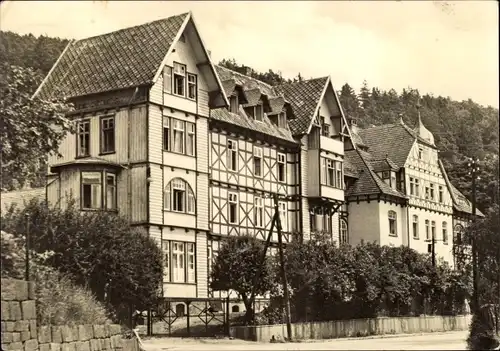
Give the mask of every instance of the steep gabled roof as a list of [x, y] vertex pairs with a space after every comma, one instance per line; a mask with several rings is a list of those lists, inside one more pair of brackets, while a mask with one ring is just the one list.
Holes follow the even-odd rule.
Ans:
[[390, 124], [372, 127], [365, 129], [360, 129], [358, 132], [364, 143], [369, 148], [368, 150], [373, 157], [377, 159], [382, 159], [389, 158], [400, 168], [404, 166], [416, 139], [415, 135], [410, 133], [408, 129], [401, 123], [394, 124]]
[[357, 169], [358, 178], [351, 187], [348, 188], [346, 192], [346, 196], [368, 195], [375, 194], [384, 194], [402, 198], [407, 198], [406, 195], [392, 188], [381, 179], [375, 172], [371, 163], [373, 162], [372, 156], [368, 153], [359, 149], [354, 150], [345, 151], [345, 160], [349, 163], [351, 168]]
[[188, 12], [183, 14], [120, 30], [106, 34], [79, 40], [72, 42], [61, 56], [35, 95], [43, 99], [49, 99], [53, 97], [63, 95], [67, 97], [73, 97], [151, 84], [155, 76], [170, 48], [174, 44], [174, 40], [190, 15]]
[[312, 122], [315, 113], [320, 102], [324, 91], [329, 80], [329, 77], [323, 77], [286, 84], [276, 86], [275, 89], [278, 93], [282, 94], [291, 104], [295, 114], [297, 117], [289, 122], [293, 135], [299, 135], [307, 133]]

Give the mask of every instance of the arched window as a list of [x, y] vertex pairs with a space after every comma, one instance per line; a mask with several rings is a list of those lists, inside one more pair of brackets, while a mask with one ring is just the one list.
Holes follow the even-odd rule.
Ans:
[[348, 231], [348, 227], [347, 222], [345, 219], [340, 219], [340, 223], [339, 240], [341, 244], [348, 243], [349, 243]]
[[389, 234], [392, 236], [397, 236], [397, 216], [396, 212], [391, 210], [392, 211], [388, 211], [389, 229]]
[[235, 313], [239, 313], [240, 311], [239, 306], [237, 305], [233, 305], [232, 308], [232, 312]]
[[442, 239], [444, 244], [448, 244], [448, 235], [447, 226], [447, 222], [442, 222]]
[[196, 206], [194, 193], [188, 183], [184, 180], [180, 178], [173, 178], [167, 185], [164, 191], [164, 209], [170, 211], [193, 214], [195, 214], [195, 210]]

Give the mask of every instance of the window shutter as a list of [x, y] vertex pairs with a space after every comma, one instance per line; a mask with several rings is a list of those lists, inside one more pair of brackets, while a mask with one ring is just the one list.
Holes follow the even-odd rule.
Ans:
[[164, 82], [163, 80], [164, 86], [164, 92], [171, 93], [172, 87], [172, 68], [168, 66], [165, 66], [164, 73], [164, 78], [163, 76]]

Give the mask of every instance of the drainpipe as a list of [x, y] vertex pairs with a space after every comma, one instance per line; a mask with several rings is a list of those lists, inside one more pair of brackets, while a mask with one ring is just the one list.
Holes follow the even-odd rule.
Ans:
[[303, 217], [302, 193], [302, 166], [301, 161], [302, 163], [301, 152], [302, 152], [301, 143], [299, 139], [298, 165], [298, 184], [299, 206], [299, 229], [301, 237], [301, 242], [303, 242], [304, 238]]

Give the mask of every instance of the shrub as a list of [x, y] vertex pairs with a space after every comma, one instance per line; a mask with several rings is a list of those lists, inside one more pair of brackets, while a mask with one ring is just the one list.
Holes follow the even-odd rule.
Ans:
[[[109, 322], [108, 313], [102, 304], [97, 301], [91, 292], [84, 288], [78, 286], [67, 276], [44, 264], [54, 253], [48, 252], [41, 254], [30, 252], [30, 280], [35, 282], [35, 297], [37, 309], [37, 322], [41, 325], [67, 325], [90, 324], [102, 324]], [[2, 278], [24, 279], [25, 265], [25, 251], [24, 240], [2, 231], [1, 235], [2, 249], [1, 253], [2, 259]]]

